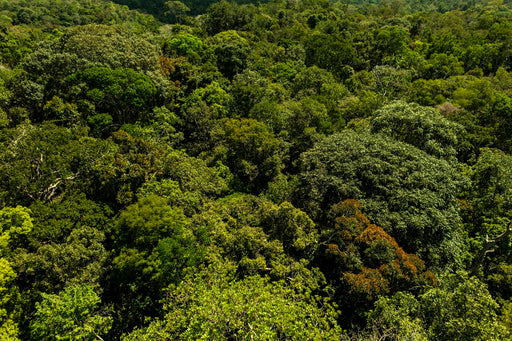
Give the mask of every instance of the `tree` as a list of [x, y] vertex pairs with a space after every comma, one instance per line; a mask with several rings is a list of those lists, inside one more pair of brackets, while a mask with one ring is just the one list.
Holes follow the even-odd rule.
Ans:
[[235, 75], [243, 71], [247, 65], [247, 60], [250, 52], [249, 43], [246, 39], [242, 37], [234, 30], [230, 30], [219, 33], [213, 37], [217, 69], [229, 80], [232, 80]]
[[[41, 245], [35, 252], [18, 251], [13, 260], [13, 264], [19, 273], [18, 283], [25, 288], [29, 288], [34, 293], [44, 292], [49, 293], [54, 293], [70, 285], [85, 284], [95, 288], [100, 287], [99, 279], [106, 272], [104, 268], [108, 253], [103, 245], [105, 237], [103, 233], [92, 227], [82, 226], [72, 230], [62, 243], [52, 242]], [[28, 294], [25, 299], [29, 299]]]
[[[26, 107], [33, 111], [32, 120], [41, 121], [43, 108], [56, 96], [66, 100], [76, 92], [80, 93], [81, 89], [75, 84], [66, 83], [66, 78], [74, 73], [92, 68], [127, 69], [132, 69], [149, 77], [157, 84], [158, 94], [163, 97], [167, 96], [171, 84], [158, 74], [160, 67], [157, 48], [147, 41], [126, 30], [102, 25], [91, 24], [69, 29], [60, 37], [51, 41], [47, 41], [23, 60], [22, 68], [24, 72], [16, 84], [17, 101], [21, 106]], [[89, 113], [94, 110], [74, 98], [74, 102], [81, 113]], [[133, 71], [125, 77], [133, 76]]]
[[409, 39], [409, 33], [405, 28], [397, 26], [383, 26], [374, 32], [375, 45], [373, 49], [371, 57], [374, 65], [385, 64], [395, 65], [399, 61], [406, 50]]
[[[299, 277], [303, 277], [302, 271], [309, 272], [304, 266], [310, 259], [316, 248], [317, 233], [313, 221], [303, 212], [286, 201], [278, 205], [265, 199], [251, 195], [235, 194], [220, 199], [209, 205], [204, 210], [193, 217], [195, 226], [205, 228], [206, 239], [212, 251], [208, 252], [212, 258], [226, 258], [238, 264], [238, 272], [241, 276], [259, 274], [269, 274], [273, 278], [279, 279]], [[314, 282], [313, 273], [310, 279]]]
[[[183, 132], [176, 130], [180, 120], [176, 114], [168, 109], [164, 106], [160, 107], [155, 107], [149, 117], [146, 123], [138, 121], [138, 122], [131, 124], [124, 124], [122, 128], [135, 136], [156, 144], [160, 144], [173, 147], [184, 139], [184, 135]], [[96, 117], [100, 116], [99, 120], [94, 120], [95, 128], [104, 135], [108, 130], [109, 123], [102, 121], [101, 117], [102, 115], [96, 115]], [[109, 114], [110, 119], [110, 123], [113, 121]]]
[[174, 36], [170, 39], [164, 42], [163, 47], [163, 51], [164, 55], [172, 57], [181, 56], [186, 57], [190, 60], [196, 62], [200, 62], [207, 47], [206, 43], [198, 37], [189, 33], [183, 33], [181, 32]]
[[[50, 3], [44, 0], [35, 0], [28, 2], [19, 2], [4, 4], [1, 7], [4, 14], [2, 20], [2, 27], [11, 29], [15, 35], [28, 34], [35, 40], [45, 39], [48, 35], [54, 37], [60, 34], [55, 28], [61, 29], [73, 26], [90, 24], [91, 23], [113, 25], [121, 25], [138, 30], [156, 30], [157, 24], [156, 19], [151, 17], [129, 9], [128, 7], [114, 4], [112, 2], [106, 3], [91, 2], [86, 0], [79, 0], [75, 1], [65, 0], [54, 1]], [[30, 32], [34, 33], [34, 29], [39, 30], [37, 34], [33, 35]]]
[[[20, 327], [20, 339], [29, 339], [30, 330], [29, 326], [35, 309], [35, 302], [40, 301], [42, 292], [54, 295], [68, 285], [83, 284], [99, 289], [99, 279], [104, 272], [107, 253], [103, 244], [105, 238], [102, 231], [109, 230], [109, 210], [104, 207], [86, 199], [84, 195], [68, 195], [60, 202], [45, 203], [38, 201], [30, 205], [30, 222], [33, 226], [22, 234], [12, 234], [10, 238], [11, 248], [8, 259], [11, 267], [16, 272], [16, 277], [12, 283], [12, 289], [18, 292], [16, 301], [11, 302], [12, 308], [16, 302], [16, 311], [24, 313], [17, 313], [16, 321]], [[20, 221], [21, 216], [17, 215], [16, 219], [12, 218], [10, 222]]]
[[138, 121], [148, 121], [149, 112], [156, 104], [157, 88], [149, 77], [130, 68], [119, 68], [113, 69], [101, 67], [93, 67], [69, 76], [66, 80], [69, 86], [78, 88], [80, 92], [74, 95], [73, 102], [77, 102], [81, 100], [86, 100], [93, 104], [96, 112], [101, 113], [105, 112], [110, 114], [114, 118], [114, 123], [119, 124]]
[[164, 7], [168, 10], [164, 12], [165, 15], [170, 17], [171, 23], [176, 23], [181, 24], [183, 21], [185, 14], [190, 11], [190, 8], [188, 7], [183, 3], [179, 1], [169, 1], [165, 2]]
[[385, 65], [377, 65], [372, 70], [372, 74], [375, 80], [376, 90], [384, 100], [399, 98], [403, 97], [407, 90], [407, 88], [411, 79], [411, 70], [397, 69], [391, 66]]
[[381, 328], [389, 327], [397, 338], [407, 337], [412, 333], [419, 335], [421, 339], [438, 340], [500, 340], [510, 337], [503, 326], [499, 323], [496, 311], [499, 306], [489, 293], [485, 285], [475, 277], [469, 277], [463, 273], [457, 273], [440, 278], [440, 287], [430, 289], [416, 298], [408, 293], [398, 293], [391, 298], [385, 297], [376, 302], [374, 311], [370, 313], [370, 322]]
[[275, 101], [271, 101], [264, 99], [262, 101], [254, 105], [250, 111], [248, 117], [249, 118], [262, 122], [267, 125], [270, 130], [277, 136], [284, 135], [286, 136], [286, 124], [289, 120], [291, 113], [286, 102], [282, 104]]
[[245, 8], [233, 2], [229, 2], [225, 0], [222, 0], [211, 5], [208, 9], [205, 16], [204, 25], [206, 30], [211, 36], [224, 31], [241, 29], [251, 21], [253, 14], [249, 11], [245, 10]]
[[114, 306], [115, 312], [112, 334], [118, 336], [127, 329], [142, 325], [148, 316], [158, 316], [161, 308], [158, 302], [162, 297], [162, 289], [169, 285], [180, 280], [189, 267], [193, 267], [202, 260], [203, 255], [197, 244], [193, 230], [189, 228], [189, 222], [181, 208], [169, 206], [167, 199], [153, 195], [142, 198], [134, 204], [129, 206], [121, 213], [116, 221], [113, 231], [113, 239], [112, 270], [107, 276], [106, 296]]
[[31, 232], [33, 226], [30, 209], [20, 206], [14, 207], [5, 207], [0, 210], [0, 339], [7, 341], [17, 341], [19, 332], [18, 327], [18, 319], [20, 314], [19, 307], [16, 306], [16, 301], [19, 294], [18, 289], [15, 284], [15, 280], [17, 276], [10, 261], [14, 253], [14, 249], [18, 247], [17, 239]]
[[512, 200], [512, 174], [510, 170], [512, 166], [512, 157], [500, 150], [488, 148], [481, 148], [479, 157], [476, 162], [469, 170], [469, 174], [472, 181], [471, 192], [467, 197], [470, 201], [472, 205], [472, 215], [471, 219], [478, 224], [500, 217], [505, 217], [512, 208], [511, 198]]
[[[121, 28], [103, 25], [91, 24], [87, 25], [74, 27], [66, 31], [64, 35], [50, 45], [54, 53], [61, 53], [75, 55], [79, 59], [87, 61], [95, 66], [100, 66], [114, 68], [131, 68], [137, 71], [154, 71], [158, 70], [158, 51], [156, 47], [144, 39], [127, 30]], [[86, 64], [78, 65], [79, 69], [91, 67], [93, 65], [85, 63]], [[26, 67], [35, 66], [34, 64], [25, 63]], [[31, 72], [29, 67], [27, 71]]]
[[458, 61], [457, 57], [443, 53], [435, 54], [432, 55], [426, 68], [423, 75], [427, 79], [445, 79], [451, 76], [462, 75], [464, 71], [463, 63]]
[[419, 292], [423, 288], [435, 285], [438, 281], [433, 274], [426, 270], [425, 263], [416, 255], [406, 253], [391, 236], [380, 227], [371, 223], [362, 213], [360, 203], [352, 199], [348, 199], [333, 206], [334, 226], [323, 228], [319, 239], [321, 252], [317, 252], [315, 264], [318, 264], [330, 283], [336, 290], [336, 298], [345, 313], [345, 323], [356, 321], [364, 314], [373, 302], [383, 295], [388, 295], [401, 291]]
[[7, 127], [12, 120], [8, 113], [9, 103], [12, 97], [12, 92], [7, 88], [5, 83], [6, 83], [1, 77], [0, 80], [0, 128], [2, 128]]
[[58, 96], [54, 96], [53, 98], [44, 105], [43, 110], [45, 120], [55, 120], [58, 122], [62, 122], [68, 125], [76, 124], [80, 122], [81, 116], [79, 112], [76, 104], [72, 103], [66, 102]]
[[235, 178], [235, 186], [240, 190], [246, 190], [253, 193], [260, 193], [265, 190], [269, 182], [273, 180], [281, 171], [282, 147], [279, 140], [271, 133], [266, 125], [252, 119], [224, 119], [219, 121], [216, 127], [211, 133], [212, 139], [215, 146], [213, 153], [213, 160], [218, 160], [229, 167]]
[[132, 9], [137, 9], [143, 12], [150, 13], [156, 17], [162, 15], [162, 11], [167, 1], [165, 0], [143, 0], [145, 1], [139, 0], [116, 0], [112, 2], [114, 2], [124, 6], [122, 7], [128, 7]]
[[443, 79], [427, 80], [421, 78], [421, 79], [416, 80], [411, 84], [410, 89], [409, 101], [417, 103], [424, 106], [431, 106], [440, 105], [445, 103], [455, 89], [455, 85], [452, 83]]
[[228, 193], [228, 187], [231, 182], [232, 176], [228, 168], [220, 162], [216, 163], [214, 167], [208, 167], [204, 160], [188, 156], [185, 152], [173, 150], [164, 156], [163, 178], [153, 177], [142, 184], [137, 193], [138, 198], [146, 197], [151, 195], [155, 195], [166, 198], [169, 204], [176, 207], [180, 207], [184, 212], [189, 217], [201, 210], [204, 204]]
[[14, 319], [15, 315], [13, 311], [8, 307], [12, 304], [11, 300], [16, 292], [14, 289], [13, 282], [16, 277], [16, 274], [10, 265], [6, 258], [0, 257], [0, 336], [0, 340], [4, 341], [18, 341], [18, 326]]
[[447, 119], [440, 114], [439, 110], [399, 101], [385, 106], [374, 113], [371, 117], [371, 131], [374, 133], [380, 133], [388, 136], [396, 140], [410, 144], [436, 157], [452, 162], [456, 161], [458, 142], [458, 137], [463, 131], [462, 126]]
[[415, 253], [426, 260], [427, 264], [445, 267], [457, 267], [461, 265], [462, 247], [460, 236], [460, 227], [459, 204], [457, 198], [466, 180], [446, 161], [435, 158], [412, 146], [378, 135], [346, 130], [342, 133], [334, 134], [320, 141], [310, 150], [301, 155], [300, 164], [300, 178], [297, 193], [297, 201], [312, 218], [325, 224], [328, 210], [334, 203], [350, 198], [354, 198], [362, 203], [365, 215], [397, 240], [407, 252]]
[[111, 139], [107, 140], [109, 144], [108, 149], [104, 149], [100, 158], [90, 167], [84, 169], [84, 177], [88, 186], [82, 187], [82, 191], [93, 196], [98, 199], [120, 207], [124, 207], [136, 201], [135, 194], [142, 184], [152, 178], [158, 179], [163, 175], [162, 171], [164, 168], [164, 156], [166, 153], [166, 145], [157, 145], [156, 143], [137, 137], [131, 135], [125, 131], [121, 130], [112, 134]]
[[452, 94], [453, 102], [457, 105], [471, 111], [475, 111], [484, 109], [492, 103], [494, 99], [494, 93], [490, 86], [490, 82], [485, 79], [478, 79], [470, 78], [466, 80], [464, 78], [459, 86]]
[[303, 97], [298, 101], [289, 101], [282, 104], [288, 110], [289, 114], [285, 126], [287, 135], [287, 139], [290, 144], [289, 152], [290, 156], [290, 163], [293, 165], [301, 153], [312, 147], [314, 143], [318, 141], [331, 131], [332, 125], [325, 106], [312, 97]]
[[256, 72], [251, 70], [246, 70], [234, 77], [231, 92], [233, 97], [232, 102], [233, 110], [236, 115], [240, 115], [246, 117], [253, 107], [264, 99], [268, 100], [272, 100], [271, 83], [268, 79]]
[[9, 255], [9, 250], [18, 247], [16, 242], [18, 237], [22, 235], [25, 235], [32, 231], [33, 227], [33, 221], [31, 215], [31, 211], [27, 208], [22, 206], [18, 206], [14, 208], [10, 207], [5, 207], [0, 210], [0, 255], [2, 256]]
[[168, 206], [165, 199], [155, 196], [151, 196], [143, 198], [135, 204], [128, 207], [118, 218], [114, 230], [116, 244], [120, 247], [134, 247], [141, 250], [150, 250], [156, 246], [161, 239], [170, 236], [180, 235], [186, 232], [184, 227], [186, 220], [181, 209]]
[[357, 53], [350, 41], [348, 39], [329, 34], [316, 33], [309, 36], [305, 42], [306, 52], [305, 64], [309, 67], [314, 66], [330, 71], [337, 76], [337, 78], [342, 80], [348, 78], [351, 74], [351, 66], [355, 66], [357, 58]]
[[34, 201], [39, 200], [48, 202], [71, 188], [79, 188], [87, 192], [95, 187], [89, 182], [91, 170], [97, 168], [107, 160], [112, 148], [112, 143], [108, 141], [97, 140], [86, 136], [86, 129], [80, 127], [66, 128], [58, 127], [52, 124], [44, 124], [36, 126], [28, 124], [22, 124], [13, 129], [4, 130], [4, 134], [0, 137], [0, 142], [4, 146], [0, 152], [0, 159], [2, 163], [0, 170], [0, 200], [4, 205], [7, 203], [28, 204]]
[[406, 340], [428, 341], [429, 337], [422, 320], [418, 316], [421, 312], [422, 307], [420, 303], [412, 293], [406, 292], [399, 292], [390, 297], [386, 296], [381, 297], [374, 305], [374, 309], [370, 311], [366, 329], [359, 333], [357, 340], [389, 339]]
[[190, 95], [185, 98], [184, 103], [181, 108], [182, 127], [185, 137], [188, 141], [188, 150], [192, 155], [196, 155], [211, 148], [211, 132], [216, 125], [218, 120], [227, 116], [228, 112], [228, 106], [233, 97], [217, 82], [214, 81], [206, 86], [194, 90]]
[[509, 138], [512, 131], [510, 120], [512, 113], [512, 98], [509, 96], [502, 93], [496, 93], [494, 100], [492, 104], [492, 108], [488, 109], [486, 114], [480, 115], [482, 123], [492, 129], [493, 135], [495, 135], [495, 142], [493, 143], [493, 147], [498, 148], [508, 153], [512, 152], [512, 140]]
[[511, 227], [510, 222], [512, 209], [511, 202], [512, 174], [510, 170], [512, 163], [512, 157], [497, 149], [481, 148], [477, 162], [467, 170], [473, 184], [465, 196], [463, 215], [469, 237], [473, 238], [473, 244], [475, 256], [471, 270], [473, 274], [478, 274], [484, 269], [484, 274], [502, 262], [509, 262], [511, 254], [508, 246], [510, 241]]
[[292, 94], [297, 97], [316, 95], [322, 94], [322, 90], [325, 86], [329, 84], [336, 84], [336, 81], [334, 77], [330, 72], [315, 65], [307, 68], [301, 69], [296, 75], [293, 80], [293, 84], [291, 86]]
[[95, 339], [102, 340], [104, 339], [100, 336], [104, 336], [109, 329], [112, 321], [110, 317], [106, 316], [105, 312], [100, 310], [100, 305], [101, 301], [99, 297], [90, 286], [81, 284], [67, 287], [57, 295], [49, 294], [42, 294], [43, 300], [36, 304], [37, 311], [31, 325], [32, 336], [37, 339], [42, 340], [91, 340]]
[[164, 318], [152, 322], [147, 328], [134, 331], [124, 340], [179, 340], [198, 339], [221, 340], [233, 338], [240, 340], [251, 340], [256, 338], [263, 340], [311, 340], [315, 339], [330, 340], [337, 340], [341, 331], [335, 321], [336, 314], [331, 304], [317, 296], [311, 296], [307, 290], [291, 287], [282, 282], [271, 282], [266, 278], [252, 276], [239, 281], [234, 280], [236, 267], [229, 263], [214, 264], [202, 271], [188, 277], [177, 286], [171, 287], [165, 300], [167, 313]]

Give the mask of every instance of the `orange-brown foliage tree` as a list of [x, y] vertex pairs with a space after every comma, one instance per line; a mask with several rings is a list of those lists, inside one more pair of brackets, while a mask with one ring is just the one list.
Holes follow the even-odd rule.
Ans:
[[361, 205], [357, 200], [348, 199], [332, 206], [332, 211], [336, 217], [333, 229], [324, 234], [328, 239], [327, 247], [325, 255], [329, 260], [326, 264], [331, 265], [330, 277], [337, 287], [340, 295], [343, 299], [342, 306], [355, 308], [368, 306], [381, 295], [393, 294], [399, 291], [409, 291], [416, 292], [423, 287], [435, 286], [437, 281], [434, 275], [426, 269], [424, 262], [417, 255], [406, 253], [393, 238], [380, 227], [370, 222], [361, 211]]

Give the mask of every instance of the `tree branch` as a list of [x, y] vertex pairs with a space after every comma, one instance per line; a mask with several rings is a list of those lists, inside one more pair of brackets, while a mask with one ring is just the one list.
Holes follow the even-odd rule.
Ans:
[[512, 232], [512, 221], [509, 221], [505, 231], [497, 236], [491, 239], [486, 235], [486, 240], [480, 251], [478, 253], [474, 260], [473, 265], [470, 272], [471, 275], [475, 275], [483, 263], [486, 255], [495, 251], [494, 246], [499, 242], [510, 235]]

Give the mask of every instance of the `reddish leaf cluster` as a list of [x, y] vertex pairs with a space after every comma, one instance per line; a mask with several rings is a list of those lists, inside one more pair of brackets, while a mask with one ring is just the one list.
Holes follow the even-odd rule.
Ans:
[[361, 213], [361, 205], [357, 200], [349, 199], [334, 205], [333, 210], [337, 215], [335, 222], [336, 231], [343, 247], [337, 244], [332, 243], [328, 245], [327, 253], [341, 257], [342, 262], [347, 259], [359, 259], [357, 270], [343, 271], [342, 278], [350, 293], [363, 296], [372, 301], [379, 295], [402, 290], [411, 290], [426, 285], [431, 286], [435, 285], [437, 280], [431, 272], [427, 271], [424, 262], [416, 255], [406, 253], [389, 234], [380, 227], [372, 223]]

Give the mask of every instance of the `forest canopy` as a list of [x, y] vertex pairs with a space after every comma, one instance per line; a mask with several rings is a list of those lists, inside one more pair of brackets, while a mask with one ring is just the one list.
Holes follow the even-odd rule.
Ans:
[[0, 340], [197, 340], [504, 340], [512, 338], [512, 125], [512, 4], [507, 1], [343, 0], [200, 1], [0, 0]]

